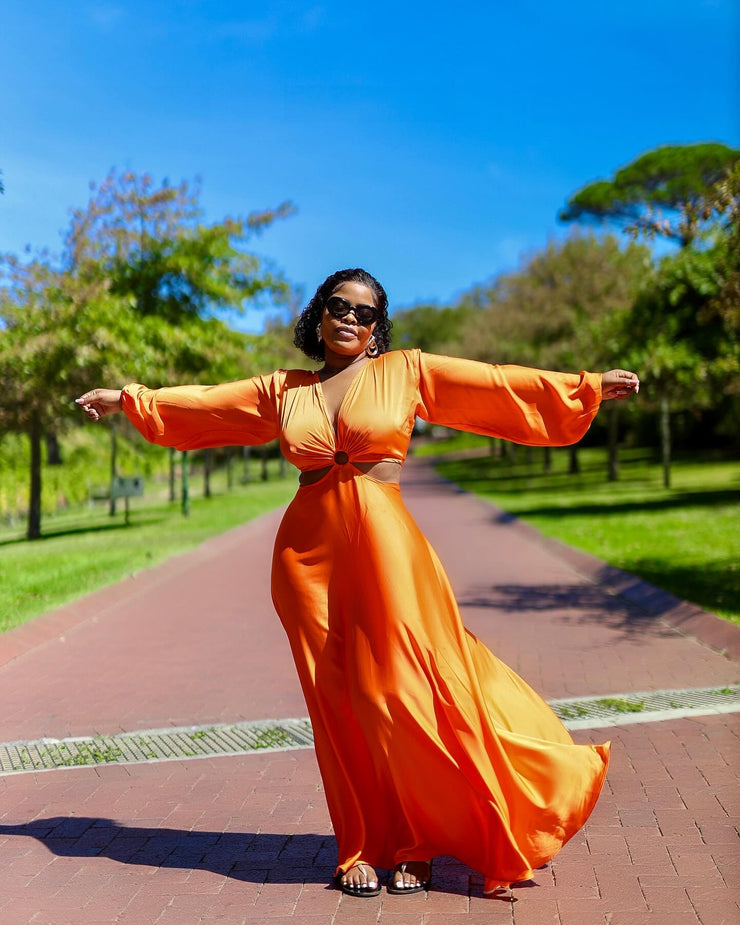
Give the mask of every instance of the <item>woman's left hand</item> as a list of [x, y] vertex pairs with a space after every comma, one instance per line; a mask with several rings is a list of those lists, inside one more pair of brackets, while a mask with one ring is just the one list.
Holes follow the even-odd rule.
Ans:
[[638, 376], [632, 372], [620, 369], [616, 369], [602, 373], [601, 380], [602, 400], [616, 399], [617, 400], [623, 400], [634, 394], [638, 394], [640, 385]]

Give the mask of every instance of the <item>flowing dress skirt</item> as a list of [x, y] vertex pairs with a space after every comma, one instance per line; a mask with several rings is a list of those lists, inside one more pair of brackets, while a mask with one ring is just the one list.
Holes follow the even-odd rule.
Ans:
[[596, 802], [606, 774], [610, 746], [576, 745], [548, 705], [520, 678], [464, 628], [449, 582], [435, 553], [404, 506], [399, 485], [382, 483], [348, 465], [334, 467], [320, 482], [301, 487], [286, 513], [277, 536], [273, 562], [272, 597], [290, 642], [314, 730], [316, 752], [339, 849], [339, 871], [345, 871], [361, 859], [380, 868], [450, 854], [485, 875], [487, 889], [532, 877], [532, 869], [548, 861], [585, 822]]

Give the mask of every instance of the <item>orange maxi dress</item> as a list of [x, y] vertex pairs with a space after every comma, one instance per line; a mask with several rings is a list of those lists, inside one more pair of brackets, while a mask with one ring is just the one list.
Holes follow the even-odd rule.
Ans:
[[601, 399], [599, 374], [563, 374], [431, 355], [399, 349], [366, 362], [349, 385], [334, 426], [329, 417], [317, 372], [291, 370], [215, 386], [187, 386], [150, 390], [135, 384], [123, 389], [123, 411], [149, 441], [182, 449], [263, 443], [279, 436], [284, 455], [302, 471], [332, 467], [320, 481], [299, 487], [281, 522], [274, 547], [272, 583], [273, 601], [288, 637], [313, 726], [316, 752], [338, 846], [338, 871], [344, 872], [360, 859], [384, 869], [406, 861], [450, 854], [486, 876], [486, 889], [530, 878], [583, 825], [595, 805], [606, 774], [610, 746], [577, 745], [545, 702], [463, 626], [450, 585], [438, 558], [405, 507], [397, 484], [378, 481], [353, 465], [405, 458], [415, 418], [532, 445], [565, 445], [581, 439], [597, 411]]

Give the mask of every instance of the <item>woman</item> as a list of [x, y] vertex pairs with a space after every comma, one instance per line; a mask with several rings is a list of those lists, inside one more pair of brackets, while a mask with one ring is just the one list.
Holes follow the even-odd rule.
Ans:
[[316, 751], [339, 850], [336, 884], [348, 895], [373, 896], [381, 890], [375, 867], [393, 868], [387, 890], [406, 894], [429, 887], [432, 857], [451, 854], [486, 876], [486, 893], [531, 877], [587, 821], [606, 774], [609, 746], [577, 746], [544, 701], [464, 628], [446, 576], [435, 554], [403, 505], [398, 482], [415, 418], [533, 445], [566, 445], [582, 438], [603, 399], [622, 399], [639, 390], [637, 375], [621, 370], [573, 375], [479, 363], [403, 350], [390, 352], [386, 292], [364, 269], [333, 273], [319, 288], [297, 322], [295, 342], [308, 356], [324, 362], [320, 371], [284, 370], [240, 382], [150, 390], [135, 383], [119, 390], [97, 389], [76, 399], [93, 421], [120, 409], [150, 442], [185, 449], [267, 442], [279, 436], [284, 455], [302, 471], [297, 495], [286, 511], [274, 544], [272, 597], [290, 642], [314, 730]]

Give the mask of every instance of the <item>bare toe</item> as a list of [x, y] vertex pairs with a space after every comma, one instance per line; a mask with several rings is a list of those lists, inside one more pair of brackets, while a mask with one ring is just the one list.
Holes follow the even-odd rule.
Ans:
[[431, 868], [429, 862], [419, 861], [413, 861], [399, 864], [394, 871], [391, 880], [392, 889], [399, 892], [422, 889], [429, 882], [431, 875]]
[[340, 879], [340, 884], [343, 891], [356, 895], [363, 895], [376, 892], [379, 887], [377, 874], [371, 866], [363, 863], [358, 863], [348, 870]]

